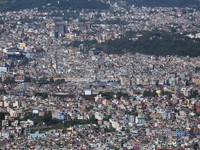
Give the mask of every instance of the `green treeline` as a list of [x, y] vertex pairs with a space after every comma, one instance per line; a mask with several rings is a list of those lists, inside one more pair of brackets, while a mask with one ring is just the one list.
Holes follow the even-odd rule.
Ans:
[[[109, 7], [110, 6], [106, 4], [99, 1], [94, 0], [90, 1], [86, 0], [59, 0], [59, 2], [54, 0], [27, 0], [16, 0], [16, 2], [11, 1], [7, 1], [7, 3], [4, 3], [0, 5], [0, 11], [10, 11], [24, 9], [39, 8], [43, 8], [47, 7], [48, 2], [49, 3], [52, 5], [48, 6], [48, 7], [52, 7], [51, 6], [55, 9], [55, 7], [65, 10], [70, 8], [71, 9], [84, 9], [82, 8], [89, 9], [108, 9]], [[46, 7], [43, 7], [44, 6]]]
[[97, 124], [97, 118], [96, 120], [94, 114], [90, 119], [86, 120], [74, 119], [76, 120], [69, 120], [64, 123], [64, 126], [66, 127], [75, 126], [73, 125], [87, 124]]
[[135, 6], [139, 6], [154, 7], [195, 7], [199, 5], [200, 5], [200, 2], [197, 0], [124, 0], [129, 3], [127, 4], [134, 4]]
[[155, 92], [157, 91], [150, 92], [152, 91], [144, 91], [143, 94], [144, 97], [157, 97], [159, 95]]
[[170, 33], [162, 31], [156, 31], [148, 32], [144, 31], [142, 34], [144, 35], [136, 40], [132, 40], [132, 37], [136, 36], [134, 32], [128, 32], [124, 38], [120, 39], [110, 40], [103, 43], [99, 43], [93, 44], [93, 48], [94, 47], [98, 50], [103, 51], [110, 54], [122, 54], [126, 52], [128, 52], [134, 54], [137, 52], [150, 55], [162, 55], [160, 56], [171, 55], [186, 56], [188, 55], [192, 57], [195, 57], [200, 55], [200, 39], [192, 39], [186, 36], [179, 34]]
[[129, 95], [127, 93], [119, 92], [116, 93], [112, 92], [102, 92], [98, 93], [102, 95], [101, 96], [106, 98], [106, 99], [110, 100], [114, 98], [117, 98], [119, 101], [121, 97], [125, 98], [129, 98]]
[[[84, 9], [82, 8], [89, 9], [109, 9], [109, 5], [102, 2], [98, 0], [89, 0], [91, 1], [85, 0], [59, 0], [59, 2], [54, 0], [27, 0], [15, 0], [17, 1], [8, 0], [5, 2], [4, 0], [0, 0], [0, 2], [4, 2], [6, 3], [1, 3], [0, 7], [0, 11], [10, 11], [23, 9], [38, 8], [46, 8], [48, 3], [52, 4], [49, 6], [53, 8], [58, 7], [59, 9], [63, 9], [63, 10], [71, 8], [72, 9]], [[191, 7], [200, 8], [200, 2], [197, 0], [122, 0], [126, 2], [127, 2], [128, 6], [133, 4], [138, 7], [142, 6], [151, 7]], [[111, 0], [113, 1], [121, 2], [118, 0]]]

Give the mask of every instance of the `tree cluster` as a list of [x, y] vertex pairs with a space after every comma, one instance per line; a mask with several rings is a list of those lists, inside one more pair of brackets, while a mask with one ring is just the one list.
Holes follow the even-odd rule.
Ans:
[[133, 5], [140, 7], [138, 6], [153, 7], [194, 7], [194, 6], [196, 7], [200, 5], [199, 1], [197, 0], [166, 0], [168, 1], [164, 0], [125, 0], [129, 3], [127, 4], [135, 4]]
[[159, 95], [155, 92], [157, 91], [150, 92], [152, 91], [144, 91], [143, 94], [144, 97], [157, 97]]
[[151, 55], [164, 56], [169, 55], [188, 56], [195, 57], [200, 55], [200, 48], [199, 50], [200, 44], [200, 39], [192, 39], [184, 35], [172, 33], [170, 33], [162, 31], [155, 31], [157, 30], [149, 32], [150, 31], [144, 31], [142, 34], [144, 35], [141, 37], [137, 39], [139, 40], [132, 40], [132, 37], [134, 37], [136, 33], [134, 32], [128, 32], [124, 38], [122, 39], [109, 40], [103, 43], [97, 43], [93, 44], [93, 48], [94, 47], [98, 50], [103, 51], [109, 54], [122, 54], [126, 52], [128, 52], [134, 54], [137, 52], [149, 55]]
[[42, 77], [44, 78], [40, 78], [38, 81], [38, 83], [42, 85], [45, 84], [49, 84], [50, 82], [47, 77]]
[[6, 90], [4, 89], [0, 89], [0, 94], [7, 94]]
[[52, 7], [52, 9], [58, 8], [59, 10], [76, 9], [108, 9], [109, 7], [109, 5], [97, 0], [87, 1], [89, 0], [62, 0], [58, 1], [52, 0], [42, 0], [44, 1], [38, 0], [17, 0], [14, 2], [9, 0], [5, 3], [1, 4], [0, 9], [0, 11], [11, 11], [15, 10], [17, 11], [23, 9], [39, 8], [40, 9], [47, 8], [47, 5], [49, 3], [52, 5], [48, 6], [48, 7]]
[[97, 124], [97, 119], [96, 121], [94, 114], [90, 119], [86, 120], [75, 119], [73, 120], [69, 120], [64, 123], [64, 126], [67, 127], [73, 126], [77, 124], [80, 124], [78, 125], [83, 124]]
[[198, 71], [196, 72], [200, 71], [200, 67], [196, 66], [198, 67], [195, 67], [195, 71]]
[[22, 120], [25, 120], [30, 119], [34, 120], [34, 123], [37, 124], [42, 125], [44, 121], [46, 124], [51, 124], [52, 119], [52, 115], [51, 111], [47, 111], [49, 112], [45, 112], [44, 116], [40, 117], [37, 116], [37, 115], [30, 112], [26, 114]]
[[199, 95], [198, 90], [194, 90], [190, 96], [187, 98], [195, 98], [199, 97]]
[[56, 79], [54, 83], [57, 84], [61, 84], [65, 83], [65, 79], [57, 79], [57, 81]]
[[15, 83], [15, 82], [14, 78], [8, 77], [3, 81], [4, 84], [8, 84]]
[[114, 98], [115, 98], [115, 95], [116, 97], [119, 101], [121, 97], [125, 98], [129, 98], [129, 95], [127, 93], [119, 92], [116, 93], [112, 92], [102, 92], [98, 93], [102, 95], [101, 96], [106, 98], [106, 99], [110, 100]]
[[25, 76], [24, 81], [25, 82], [35, 82], [35, 79], [27, 76]]
[[35, 96], [39, 96], [43, 98], [42, 99], [48, 98], [48, 94], [46, 93], [35, 93]]

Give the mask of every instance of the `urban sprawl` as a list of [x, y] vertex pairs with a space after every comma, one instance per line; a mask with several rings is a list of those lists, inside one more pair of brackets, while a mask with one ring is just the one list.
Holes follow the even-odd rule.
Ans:
[[[56, 10], [42, 12], [36, 8], [17, 11], [0, 12], [0, 18], [2, 22], [0, 26], [0, 73], [1, 77], [0, 90], [0, 117], [1, 121], [0, 140], [0, 149], [47, 149], [112, 150], [150, 150], [165, 149], [194, 150], [200, 149], [200, 104], [198, 95], [200, 83], [200, 57], [163, 56], [145, 55], [140, 53], [108, 54], [102, 51], [96, 53], [98, 49], [91, 49], [87, 54], [83, 43], [75, 47], [65, 47], [75, 41], [97, 40], [99, 44], [108, 40], [120, 39], [126, 31], [151, 31], [155, 29], [171, 32], [172, 28], [181, 33], [187, 31], [190, 38], [199, 38], [200, 11], [191, 8], [165, 7], [152, 8], [146, 7], [122, 7], [115, 3], [113, 3], [110, 10], [90, 10], [86, 9], [78, 10]], [[127, 23], [123, 24], [109, 24], [112, 20]], [[67, 14], [71, 14], [67, 21], [63, 19]], [[134, 40], [143, 35], [138, 33]], [[54, 14], [61, 14], [60, 17]], [[74, 15], [79, 15], [75, 19]]]

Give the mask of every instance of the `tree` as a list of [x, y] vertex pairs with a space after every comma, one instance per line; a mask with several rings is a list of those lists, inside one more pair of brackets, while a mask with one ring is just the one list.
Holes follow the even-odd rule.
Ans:
[[48, 98], [48, 95], [50, 94], [46, 93], [41, 93], [37, 92], [39, 93], [35, 93], [35, 96], [41, 96], [42, 99]]
[[3, 81], [4, 84], [8, 84], [15, 83], [15, 80], [13, 78], [9, 77], [7, 77], [6, 80]]
[[143, 89], [143, 85], [141, 84], [136, 85], [139, 87], [142, 87]]
[[170, 100], [172, 97], [172, 93], [167, 91], [163, 91], [162, 90], [161, 95], [167, 95]]
[[52, 115], [51, 111], [49, 111], [45, 113], [43, 117], [38, 117], [33, 121], [37, 124], [43, 125], [42, 124], [44, 121], [46, 124], [51, 122], [52, 120]]
[[[58, 4], [57, 1], [53, 0], [49, 0], [47, 1], [53, 5], [51, 6], [53, 6], [59, 10], [66, 10], [70, 8], [71, 9], [107, 9], [109, 8], [109, 5], [102, 2], [98, 0], [90, 0], [92, 1], [84, 0], [60, 0]], [[39, 0], [17, 0], [14, 2], [10, 2], [10, 0], [0, 5], [0, 11], [9, 11], [26, 9], [35, 8], [43, 9], [45, 8], [41, 6], [45, 6], [47, 2], [46, 0], [43, 1]], [[48, 6], [47, 8], [49, 8]], [[51, 8], [52, 10], [52, 7]]]
[[51, 121], [52, 119], [52, 115], [51, 111], [48, 111], [48, 112], [44, 114], [43, 119], [44, 122], [47, 123]]
[[87, 41], [83, 43], [86, 47], [90, 48], [92, 47], [105, 52], [109, 54], [123, 54], [125, 49], [129, 52], [133, 54], [137, 52], [150, 55], [159, 55], [163, 56], [168, 55], [173, 55], [186, 56], [188, 55], [192, 57], [195, 57], [200, 55], [200, 51], [199, 51], [198, 47], [200, 47], [200, 40], [196, 39], [194, 42], [194, 40], [189, 38], [184, 35], [172, 33], [170, 33], [163, 31], [153, 30], [155, 31], [138, 31], [138, 33], [144, 35], [141, 37], [137, 39], [139, 40], [134, 41], [130, 40], [130, 38], [135, 37], [136, 32], [131, 31], [126, 33], [125, 37], [122, 39], [109, 40], [105, 42], [101, 43], [87, 43]]
[[24, 116], [23, 120], [31, 119], [32, 118], [32, 114], [33, 113], [29, 112]]
[[144, 91], [143, 94], [144, 97], [150, 97], [151, 96], [151, 92], [149, 91]]
[[37, 124], [38, 124], [42, 125], [43, 123], [44, 122], [42, 117], [36, 117], [38, 118], [34, 119], [34, 123]]
[[27, 76], [24, 78], [24, 82], [31, 82], [32, 80], [32, 78]]
[[117, 92], [116, 97], [117, 95], [117, 99], [118, 99], [122, 98], [120, 97], [129, 98], [129, 95], [126, 93], [121, 92]]
[[55, 84], [61, 84], [65, 83], [65, 79], [57, 79], [55, 82]]
[[50, 79], [50, 83], [54, 83], [54, 80], [52, 76]]
[[155, 92], [157, 91], [150, 92], [152, 91], [144, 91], [143, 94], [144, 97], [157, 97], [159, 95]]
[[0, 112], [0, 120], [4, 120], [5, 119], [5, 115], [10, 114], [6, 112], [7, 113], [3, 112]]
[[195, 71], [200, 71], [200, 67], [196, 66], [198, 67], [195, 67]]
[[92, 117], [90, 119], [86, 120], [86, 124], [96, 124], [97, 122], [97, 118], [96, 120], [94, 115], [92, 115]]
[[7, 94], [6, 90], [4, 89], [0, 89], [0, 94]]
[[198, 90], [194, 90], [190, 96], [187, 98], [196, 98], [198, 95]]
[[85, 99], [86, 100], [93, 100], [94, 98], [90, 96], [86, 96]]
[[114, 98], [114, 92], [102, 92], [98, 93], [100, 94], [107, 99], [110, 100]]
[[157, 97], [158, 95], [155, 90], [154, 90], [151, 95], [153, 96], [151, 97]]
[[64, 126], [67, 127], [73, 126], [77, 124], [97, 124], [97, 118], [96, 120], [94, 114], [90, 119], [86, 120], [78, 120], [80, 119], [69, 120], [64, 123]]
[[49, 84], [49, 82], [47, 78], [48, 77], [44, 77], [42, 78], [41, 78], [37, 81], [41, 84]]
[[115, 128], [111, 127], [110, 128], [106, 128], [105, 131], [106, 133], [111, 132], [115, 132], [117, 130]]

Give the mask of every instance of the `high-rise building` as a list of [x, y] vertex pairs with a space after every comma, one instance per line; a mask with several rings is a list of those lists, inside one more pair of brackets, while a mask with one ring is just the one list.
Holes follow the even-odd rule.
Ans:
[[65, 34], [66, 32], [66, 26], [62, 24], [59, 24], [55, 26], [55, 31], [57, 31], [61, 34]]
[[59, 37], [59, 32], [57, 31], [55, 31], [54, 37], [57, 38]]

